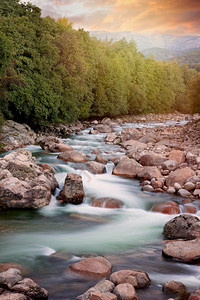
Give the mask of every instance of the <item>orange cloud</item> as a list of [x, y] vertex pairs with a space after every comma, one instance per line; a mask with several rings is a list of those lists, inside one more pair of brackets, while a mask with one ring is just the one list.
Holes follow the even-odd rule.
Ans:
[[52, 17], [64, 16], [68, 17], [70, 21], [73, 21], [75, 26], [78, 26], [92, 30], [122, 31], [143, 32], [151, 32], [183, 34], [200, 34], [200, 0], [94, 0], [42, 0], [28, 0], [38, 5], [43, 9], [43, 14], [47, 15], [49, 12]]

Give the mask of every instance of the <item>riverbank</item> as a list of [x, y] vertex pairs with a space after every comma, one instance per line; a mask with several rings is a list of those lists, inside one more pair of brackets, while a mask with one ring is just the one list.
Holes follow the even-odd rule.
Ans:
[[[168, 138], [173, 131], [178, 137], [177, 132], [185, 128], [186, 119], [178, 120], [177, 124], [164, 122], [160, 128], [156, 122], [130, 123], [124, 124], [120, 121], [104, 119], [103, 122], [93, 121], [91, 128], [80, 132], [58, 142], [52, 139], [50, 144], [45, 143], [47, 136], [42, 144], [45, 150], [38, 145], [26, 147], [26, 152], [31, 151], [36, 158], [38, 163], [51, 165], [56, 171], [55, 176], [59, 184], [58, 188], [49, 205], [36, 211], [7, 211], [1, 212], [1, 220], [3, 229], [0, 244], [1, 248], [0, 261], [14, 261], [29, 268], [29, 277], [34, 279], [41, 286], [48, 290], [50, 294], [49, 299], [66, 299], [71, 300], [84, 293], [99, 281], [89, 279], [72, 272], [69, 267], [75, 263], [89, 256], [104, 255], [113, 266], [112, 272], [128, 269], [135, 270], [141, 270], [148, 273], [152, 283], [148, 288], [137, 289], [137, 294], [140, 299], [168, 299], [171, 294], [162, 292], [162, 285], [171, 279], [184, 282], [189, 291], [197, 289], [200, 283], [199, 278], [198, 264], [192, 266], [178, 263], [168, 258], [162, 258], [162, 250], [164, 245], [162, 235], [163, 227], [173, 216], [157, 212], [152, 212], [152, 207], [156, 204], [171, 201], [176, 202], [182, 211], [185, 198], [179, 197], [175, 194], [143, 192], [140, 191], [139, 181], [129, 178], [118, 176], [111, 174], [114, 168], [113, 161], [118, 165], [123, 156], [131, 160], [127, 155], [130, 150], [124, 147], [124, 143], [130, 143], [130, 133], [134, 133], [137, 138], [133, 141], [145, 145], [147, 151], [160, 147], [159, 141], [147, 140], [152, 132], [156, 139], [160, 131], [163, 142], [166, 131]], [[71, 172], [82, 176], [85, 195], [82, 204], [61, 206], [55, 199], [63, 188], [66, 175]], [[57, 158], [58, 154], [55, 150], [58, 144], [62, 148], [71, 147], [76, 151], [82, 151], [89, 162], [94, 162], [97, 155], [106, 160], [106, 173], [96, 174], [89, 170], [85, 162], [65, 161]], [[125, 205], [117, 209], [91, 206], [92, 201], [104, 197], [110, 197], [120, 200]], [[188, 150], [177, 148], [173, 149], [174, 136], [172, 135], [163, 149], [163, 156], [169, 152], [175, 150], [184, 152]], [[109, 134], [116, 135], [118, 141], [104, 143]], [[196, 215], [199, 215], [198, 199], [191, 198], [192, 203], [197, 209]], [[104, 130], [112, 129], [113, 133], [99, 133], [105, 125]], [[42, 172], [40, 168], [34, 165], [35, 170]], [[142, 138], [149, 141], [147, 142], [138, 140]], [[187, 130], [191, 130], [192, 126], [188, 125]], [[136, 151], [137, 155], [141, 155], [141, 151]], [[188, 141], [179, 140], [182, 144]], [[182, 169], [178, 163], [178, 169]], [[41, 136], [38, 138], [42, 143]], [[149, 185], [153, 186], [151, 180]]]

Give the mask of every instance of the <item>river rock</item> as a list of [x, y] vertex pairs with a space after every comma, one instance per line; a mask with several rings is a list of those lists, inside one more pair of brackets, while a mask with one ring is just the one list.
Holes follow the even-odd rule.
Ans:
[[97, 157], [96, 155], [95, 161], [102, 164], [106, 165], [107, 164], [107, 160], [102, 156], [98, 155]]
[[195, 173], [190, 167], [184, 167], [186, 168], [178, 169], [176, 170], [171, 173], [166, 180], [166, 184], [168, 187], [171, 186], [173, 187], [175, 183], [179, 183], [182, 186], [186, 183], [187, 179], [188, 179], [196, 174]]
[[83, 152], [74, 150], [70, 150], [63, 152], [59, 154], [57, 158], [68, 162], [74, 162], [78, 163], [87, 162], [88, 160], [86, 156]]
[[191, 182], [186, 182], [184, 186], [184, 189], [188, 190], [186, 191], [191, 191], [195, 189], [196, 186], [195, 183]]
[[98, 124], [96, 125], [95, 125], [93, 129], [96, 131], [98, 131], [100, 133], [111, 133], [115, 131], [113, 130], [112, 127], [109, 126], [105, 124], [106, 125], [102, 124]]
[[122, 145], [124, 148], [129, 150], [130, 151], [136, 152], [140, 152], [146, 149], [147, 147], [147, 145], [143, 143], [138, 142], [138, 141], [133, 140], [129, 140], [125, 142]]
[[20, 281], [12, 287], [12, 290], [16, 291], [14, 292], [19, 292], [24, 294], [32, 299], [48, 299], [49, 293], [48, 295], [48, 291], [43, 288], [42, 288], [36, 283], [31, 279], [30, 278], [26, 278]]
[[151, 135], [143, 135], [142, 137], [138, 139], [138, 142], [145, 143], [145, 144], [150, 143], [156, 143], [157, 141], [155, 136]]
[[149, 286], [151, 283], [150, 279], [147, 273], [139, 270], [121, 270], [111, 274], [110, 279], [115, 285], [117, 285], [123, 283], [130, 283], [133, 287], [138, 288], [143, 288]]
[[96, 291], [98, 292], [95, 292], [91, 293], [91, 297], [90, 295], [89, 300], [117, 300], [117, 298], [114, 294], [110, 293], [103, 293]]
[[36, 134], [34, 132], [28, 125], [24, 124], [20, 124], [11, 120], [7, 120], [0, 130], [0, 142], [2, 150], [2, 151], [6, 151], [14, 149], [23, 147], [26, 145], [34, 144], [35, 138], [36, 138]]
[[193, 204], [189, 203], [187, 205], [186, 203], [183, 207], [183, 213], [194, 214], [198, 213], [197, 212], [197, 209]]
[[111, 273], [112, 267], [111, 263], [105, 258], [101, 256], [96, 256], [98, 257], [92, 257], [85, 259], [70, 266], [71, 271], [73, 271], [79, 273], [88, 277], [97, 278], [101, 278], [106, 277]]
[[189, 300], [200, 300], [200, 289], [193, 291], [188, 299]]
[[51, 197], [51, 192], [53, 192], [58, 185], [53, 173], [47, 169], [43, 170], [36, 162], [36, 159], [32, 157], [32, 153], [24, 149], [20, 149], [11, 153], [10, 153], [3, 158], [0, 158], [0, 207], [5, 208], [31, 208], [35, 209], [49, 204]]
[[91, 206], [95, 207], [110, 208], [114, 209], [121, 208], [124, 206], [124, 203], [120, 200], [112, 198], [105, 198], [107, 197], [103, 198], [96, 199], [92, 201]]
[[181, 189], [177, 192], [179, 193], [177, 194], [183, 197], [190, 197], [191, 195], [191, 193], [185, 189]]
[[133, 159], [131, 159], [127, 157], [121, 159], [114, 169], [113, 172], [114, 175], [127, 177], [130, 178], [135, 178], [138, 174], [143, 168], [142, 166]]
[[0, 286], [5, 286], [9, 288], [10, 290], [18, 281], [22, 280], [22, 278], [20, 270], [13, 268], [8, 269], [7, 271], [3, 272], [0, 273]]
[[167, 189], [167, 193], [171, 194], [175, 194], [176, 193], [176, 189], [174, 187], [170, 187]]
[[127, 129], [123, 129], [121, 132], [121, 135], [122, 141], [133, 140], [138, 140], [142, 135], [142, 134], [138, 129], [132, 128], [125, 128]]
[[0, 272], [4, 272], [10, 269], [16, 269], [20, 270], [21, 273], [24, 274], [28, 273], [28, 269], [25, 267], [19, 264], [10, 262], [3, 262], [5, 263], [0, 263]]
[[105, 173], [106, 169], [104, 164], [94, 161], [90, 161], [86, 163], [86, 165], [89, 171], [93, 173], [94, 174], [100, 174]]
[[113, 292], [117, 297], [118, 300], [138, 300], [138, 298], [136, 292], [134, 288], [131, 284], [127, 283], [122, 283], [124, 284], [120, 284], [116, 286]]
[[80, 175], [72, 173], [68, 173], [65, 179], [64, 187], [63, 188], [59, 194], [57, 198], [58, 201], [63, 204], [65, 203], [76, 204], [74, 205], [80, 204], [83, 202], [84, 194], [82, 178]]
[[77, 297], [77, 300], [88, 300], [92, 299], [107, 300], [117, 300], [116, 296], [113, 294], [111, 294], [115, 286], [111, 281], [107, 280], [102, 280], [94, 286], [92, 287], [83, 294]]
[[185, 285], [183, 283], [175, 281], [168, 281], [170, 282], [166, 282], [163, 286], [162, 290], [166, 293], [172, 293], [177, 294], [181, 291], [185, 291], [186, 289]]
[[107, 144], [113, 144], [118, 137], [117, 134], [112, 133], [108, 133], [106, 136], [105, 141]]
[[178, 164], [176, 160], [166, 160], [166, 161], [162, 163], [162, 166], [163, 170], [167, 170], [172, 171], [176, 170], [178, 168]]
[[52, 148], [57, 145], [65, 145], [64, 141], [61, 139], [54, 136], [50, 136], [46, 137], [43, 137], [43, 138], [39, 140], [39, 144], [43, 150], [50, 150], [50, 148]]
[[28, 300], [30, 299], [25, 296], [25, 295], [17, 293], [6, 292], [5, 294], [1, 294], [0, 296], [0, 300]]
[[180, 213], [180, 209], [178, 204], [176, 202], [172, 201], [169, 201], [167, 202], [154, 204], [152, 208], [152, 211], [155, 212], [159, 212], [165, 214], [178, 214]]
[[73, 147], [70, 146], [66, 144], [56, 144], [56, 143], [50, 147], [49, 148], [50, 151], [53, 152], [64, 152], [70, 150], [74, 150]]
[[200, 221], [198, 217], [186, 214], [182, 214], [172, 219], [166, 223], [164, 227], [163, 234], [167, 239], [182, 239], [189, 238], [189, 239], [193, 237], [192, 233], [189, 234], [189, 231], [194, 225], [199, 224], [200, 226]]
[[162, 251], [163, 253], [163, 255], [174, 258], [181, 262], [190, 263], [195, 263], [200, 261], [200, 239], [199, 238], [195, 239], [186, 241], [180, 240], [169, 242], [167, 242]]
[[150, 192], [154, 192], [154, 188], [150, 185], [145, 185], [143, 186], [142, 187], [142, 191]]
[[186, 159], [185, 153], [183, 151], [179, 150], [172, 150], [169, 155], [169, 160], [173, 160], [177, 161], [178, 164], [184, 163]]
[[137, 177], [140, 178], [144, 179], [145, 180], [151, 180], [153, 178], [158, 178], [162, 177], [162, 176], [158, 168], [153, 166], [146, 166], [142, 168], [139, 169], [141, 170], [137, 173]]
[[157, 154], [152, 152], [148, 154], [143, 155], [143, 156], [140, 158], [139, 163], [144, 166], [160, 166], [166, 159], [166, 158], [159, 154]]

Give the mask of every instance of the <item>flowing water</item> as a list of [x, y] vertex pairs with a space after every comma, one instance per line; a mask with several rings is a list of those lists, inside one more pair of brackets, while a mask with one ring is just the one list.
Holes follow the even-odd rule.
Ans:
[[[67, 163], [57, 159], [57, 154], [42, 150], [39, 146], [28, 146], [27, 149], [31, 151], [40, 163], [49, 163], [56, 169], [56, 177], [59, 183], [59, 188], [52, 197], [50, 205], [37, 211], [21, 211], [17, 210], [0, 212], [1, 226], [5, 229], [1, 231], [0, 246], [0, 262], [14, 262], [24, 265], [27, 269], [28, 276], [33, 278], [50, 292], [49, 300], [72, 300], [97, 282], [86, 279], [69, 271], [68, 267], [83, 256], [87, 257], [90, 253], [106, 255], [113, 265], [113, 270], [128, 269], [139, 269], [147, 272], [152, 280], [151, 288], [136, 291], [141, 299], [168, 299], [170, 295], [164, 295], [161, 290], [164, 282], [171, 280], [177, 280], [183, 282], [190, 289], [197, 289], [200, 284], [200, 274], [199, 267], [170, 261], [162, 258], [162, 232], [164, 224], [174, 216], [151, 212], [151, 207], [155, 203], [171, 200], [180, 201], [178, 197], [163, 194], [149, 193], [142, 192], [137, 180], [119, 177], [112, 175], [113, 163], [109, 162], [106, 166], [107, 173], [99, 175], [93, 175], [86, 170], [84, 164]], [[91, 161], [96, 157], [91, 152], [95, 149], [99, 149], [104, 157], [108, 158], [123, 155], [121, 148], [115, 145], [108, 145], [104, 143], [105, 134], [90, 135], [88, 129], [79, 134], [70, 136], [65, 142], [88, 155]], [[63, 186], [66, 174], [70, 172], [80, 174], [83, 179], [85, 194], [84, 203], [76, 206], [72, 205], [59, 206], [55, 198]], [[112, 197], [123, 201], [125, 205], [120, 209], [97, 208], [89, 206], [93, 197]], [[120, 131], [124, 128], [135, 127], [165, 125], [173, 124], [173, 122], [167, 122], [162, 124], [154, 123], [139, 123], [123, 124], [114, 129]]]

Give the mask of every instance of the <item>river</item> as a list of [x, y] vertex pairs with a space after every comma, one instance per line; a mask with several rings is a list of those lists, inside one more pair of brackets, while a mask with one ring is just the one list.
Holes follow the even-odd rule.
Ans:
[[[67, 163], [57, 159], [57, 154], [42, 150], [39, 146], [32, 145], [25, 148], [31, 151], [40, 163], [48, 163], [56, 169], [56, 177], [59, 183], [59, 188], [52, 197], [50, 205], [36, 211], [23, 211], [17, 210], [0, 212], [1, 223], [6, 230], [1, 232], [0, 247], [0, 262], [15, 262], [21, 264], [27, 268], [28, 277], [32, 278], [49, 291], [51, 299], [73, 300], [97, 282], [84, 279], [80, 276], [69, 271], [68, 266], [79, 260], [81, 256], [87, 257], [90, 253], [104, 255], [113, 263], [113, 271], [124, 269], [139, 269], [147, 272], [153, 284], [147, 289], [137, 291], [139, 298], [146, 300], [168, 299], [169, 295], [162, 294], [162, 284], [170, 280], [182, 281], [190, 289], [198, 289], [200, 284], [200, 275], [199, 266], [195, 266], [173, 262], [162, 257], [163, 238], [162, 233], [164, 224], [174, 216], [151, 212], [151, 207], [155, 203], [171, 200], [179, 201], [179, 198], [171, 195], [141, 192], [138, 180], [122, 178], [112, 175], [113, 163], [109, 162], [106, 166], [106, 173], [99, 175], [94, 175], [85, 170], [84, 164]], [[100, 149], [101, 155], [107, 158], [123, 155], [121, 148], [116, 145], [107, 145], [103, 142], [106, 134], [89, 135], [89, 128], [78, 134], [74, 134], [64, 141], [77, 150], [81, 150], [93, 160], [96, 155], [91, 153], [95, 149]], [[70, 172], [80, 174], [83, 179], [85, 194], [84, 203], [76, 206], [71, 205], [61, 206], [56, 202], [56, 197], [63, 185], [66, 175]], [[120, 209], [110, 209], [90, 207], [92, 197], [110, 197], [122, 200], [126, 206]], [[136, 128], [144, 126], [154, 126], [175, 124], [171, 120], [164, 123], [127, 123], [115, 127], [115, 131], [120, 131], [124, 128]]]

